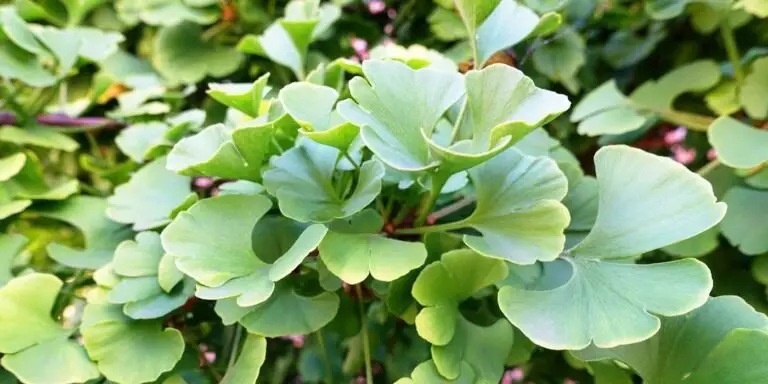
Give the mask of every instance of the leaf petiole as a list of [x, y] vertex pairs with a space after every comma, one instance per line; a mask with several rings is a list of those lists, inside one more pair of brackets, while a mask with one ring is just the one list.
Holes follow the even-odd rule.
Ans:
[[366, 384], [373, 384], [372, 363], [371, 359], [370, 344], [365, 310], [363, 300], [363, 293], [360, 284], [356, 284], [355, 288], [358, 299], [359, 308], [361, 324], [361, 330], [363, 341], [363, 350], [365, 362], [366, 378]]

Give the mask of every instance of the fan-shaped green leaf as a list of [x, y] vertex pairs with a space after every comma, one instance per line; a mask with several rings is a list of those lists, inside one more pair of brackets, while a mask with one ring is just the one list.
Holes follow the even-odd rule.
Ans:
[[156, 380], [163, 372], [171, 371], [181, 357], [184, 349], [184, 342], [181, 332], [172, 328], [162, 329], [162, 320], [133, 320], [122, 313], [120, 306], [105, 304], [89, 304], [85, 309], [81, 330], [85, 347], [90, 357], [97, 362], [99, 370], [107, 379], [117, 382], [139, 383]]
[[132, 125], [122, 130], [115, 139], [115, 143], [121, 151], [137, 163], [143, 163], [148, 156], [148, 151], [155, 146], [162, 144], [166, 133], [170, 128], [167, 124], [160, 122], [150, 122], [148, 123], [141, 123]]
[[25, 236], [17, 234], [2, 234], [0, 237], [0, 288], [13, 277], [11, 273], [15, 257], [22, 251], [29, 241]]
[[368, 147], [388, 165], [398, 170], [414, 172], [426, 170], [438, 166], [430, 159], [429, 150], [422, 134], [430, 135], [440, 118], [450, 106], [461, 97], [463, 79], [456, 73], [439, 72], [428, 68], [415, 70], [400, 62], [392, 61], [368, 60], [362, 65], [367, 81], [361, 77], [354, 78], [349, 85], [351, 93], [361, 108], [349, 108], [357, 113], [342, 112], [345, 118], [362, 127], [362, 137]]
[[[578, 357], [587, 360], [617, 359], [627, 364], [642, 376], [646, 383], [699, 383], [708, 382], [731, 383], [752, 382], [735, 379], [740, 372], [747, 377], [764, 377], [765, 368], [759, 362], [759, 354], [752, 354], [746, 360], [734, 359], [734, 355], [718, 356], [721, 350], [737, 340], [752, 344], [741, 336], [738, 331], [768, 329], [768, 319], [762, 314], [755, 311], [740, 298], [732, 296], [710, 298], [705, 305], [684, 316], [663, 318], [659, 332], [650, 339], [640, 343], [608, 349], [600, 349], [593, 346], [575, 353]], [[754, 333], [755, 341], [760, 340], [764, 343], [768, 336]], [[729, 372], [729, 376], [719, 376], [714, 372]], [[747, 346], [743, 343], [738, 350], [742, 350]], [[711, 381], [716, 377], [722, 377], [719, 381]], [[761, 371], [764, 376], [753, 376]]]
[[424, 134], [434, 157], [441, 161], [440, 172], [450, 174], [471, 168], [486, 161], [507, 147], [516, 143], [533, 130], [547, 123], [569, 108], [570, 104], [566, 96], [535, 87], [532, 80], [516, 69], [506, 65], [494, 64], [481, 70], [468, 72], [465, 80], [467, 92], [466, 100], [467, 116], [457, 135], [458, 142], [446, 148], [429, 138]]
[[710, 228], [719, 222], [725, 214], [726, 206], [722, 203], [717, 203], [710, 183], [673, 160], [652, 155], [640, 150], [624, 146], [610, 146], [600, 149], [595, 156], [596, 169], [599, 191], [599, 208], [594, 228], [584, 240], [569, 252], [574, 256], [592, 258], [617, 258], [635, 255], [665, 246], [691, 237]]
[[163, 256], [164, 251], [160, 241], [160, 235], [154, 232], [142, 232], [137, 234], [135, 240], [128, 240], [124, 241], [117, 247], [112, 264], [113, 271], [120, 275], [130, 277], [137, 277], [157, 274], [160, 261]]
[[220, 383], [225, 384], [255, 383], [259, 376], [260, 371], [266, 357], [267, 342], [265, 338], [254, 334], [248, 334], [242, 347], [235, 363], [232, 367], [228, 369], [226, 374]]
[[768, 145], [768, 131], [758, 129], [748, 125], [728, 116], [722, 116], [716, 120], [710, 127], [708, 131], [709, 142], [714, 147], [717, 152], [718, 157], [724, 164], [736, 168], [750, 168], [758, 166], [768, 161], [768, 153], [765, 149]]
[[748, 12], [760, 18], [764, 18], [768, 17], [768, 7], [765, 3], [760, 0], [739, 0], [734, 6], [734, 8], [743, 9]]
[[189, 177], [178, 175], [166, 169], [166, 157], [161, 157], [151, 162], [132, 175], [128, 183], [118, 186], [113, 194], [108, 200], [107, 216], [120, 223], [133, 224], [133, 229], [139, 231], [159, 227], [171, 221], [170, 217], [175, 208], [184, 202], [191, 191]]
[[401, 378], [394, 384], [415, 384], [419, 383], [428, 384], [476, 384], [476, 376], [470, 365], [466, 362], [462, 362], [459, 368], [459, 376], [454, 380], [447, 379], [440, 374], [433, 360], [429, 360], [418, 365], [413, 371], [410, 378]]
[[333, 185], [333, 174], [341, 154], [337, 149], [304, 139], [301, 145], [293, 148], [282, 155], [271, 160], [271, 167], [264, 175], [264, 186], [270, 194], [277, 197], [280, 209], [285, 216], [301, 222], [325, 222], [338, 218], [348, 217], [360, 211], [373, 201], [380, 191], [382, 179], [384, 175], [384, 167], [378, 160], [369, 160], [362, 164], [356, 186], [351, 195], [346, 196]]
[[723, 234], [731, 244], [739, 248], [744, 254], [753, 255], [758, 255], [768, 251], [768, 228], [762, 224], [768, 212], [768, 191], [751, 189], [743, 187], [733, 187], [726, 193], [724, 200], [728, 205], [728, 211], [720, 227]]
[[[36, 126], [23, 129], [10, 126], [3, 126], [0, 130], [0, 141], [8, 142], [21, 145], [27, 144], [44, 148], [57, 149], [69, 152], [73, 152], [79, 148], [79, 144], [73, 139], [52, 129]], [[2, 62], [2, 50], [0, 50], [0, 62]], [[29, 84], [39, 86], [35, 84]]]
[[357, 284], [363, 281], [370, 275], [374, 278], [381, 281], [392, 281], [423, 265], [427, 257], [427, 251], [422, 243], [410, 242], [387, 238], [374, 232], [355, 230], [351, 232], [339, 232], [331, 230], [319, 245], [320, 256], [330, 272], [349, 284]]
[[330, 322], [336, 315], [339, 305], [339, 297], [333, 293], [325, 292], [313, 297], [306, 297], [294, 292], [289, 283], [284, 282], [276, 285], [274, 292], [268, 300], [255, 306], [243, 308], [236, 303], [234, 299], [221, 300], [217, 302], [216, 309], [224, 322], [231, 321], [239, 321], [249, 332], [268, 337], [276, 337], [290, 335], [311, 333], [321, 328]]
[[532, 57], [534, 67], [540, 72], [546, 75], [553, 80], [562, 83], [570, 92], [574, 93], [578, 92], [580, 86], [576, 76], [578, 72], [586, 62], [586, 57], [585, 53], [586, 47], [585, 43], [582, 37], [570, 27], [566, 27], [554, 38], [547, 44], [539, 47], [533, 52]]
[[333, 88], [309, 83], [292, 83], [281, 89], [279, 99], [289, 115], [297, 121], [302, 128], [302, 133], [314, 141], [337, 148], [342, 151], [346, 151], [358, 135], [360, 129], [353, 124], [346, 122], [334, 108], [339, 93]]
[[509, 285], [499, 291], [499, 305], [506, 317], [535, 343], [550, 349], [582, 349], [591, 343], [606, 348], [643, 341], [654, 335], [659, 329], [659, 320], [654, 314], [669, 316], [681, 315], [704, 304], [713, 284], [710, 273], [704, 264], [692, 259], [647, 265], [641, 265], [574, 258], [568, 258], [545, 264], [544, 278], [534, 287], [523, 290]]
[[251, 84], [247, 83], [233, 84], [222, 84], [210, 83], [207, 94], [219, 102], [225, 105], [238, 110], [251, 117], [256, 117], [260, 115], [260, 110], [263, 96], [270, 90], [267, 84], [269, 77], [268, 73], [259, 78]]
[[744, 84], [741, 88], [739, 94], [740, 101], [748, 115], [755, 119], [763, 119], [768, 117], [768, 102], [762, 97], [768, 90], [768, 58], [761, 58], [754, 61], [751, 67], [751, 71], [744, 80]]
[[220, 77], [230, 74], [238, 68], [243, 60], [243, 55], [232, 48], [220, 45], [203, 38], [203, 30], [199, 25], [189, 22], [183, 22], [178, 24], [161, 28], [154, 41], [153, 56], [152, 60], [159, 72], [172, 83], [194, 83], [198, 82], [207, 76]]
[[565, 240], [564, 230], [569, 224], [568, 210], [559, 202], [567, 192], [567, 180], [553, 160], [544, 157], [536, 158], [524, 155], [514, 148], [510, 148], [487, 162], [469, 171], [477, 192], [477, 207], [470, 217], [460, 222], [462, 226], [469, 226], [480, 232], [483, 236], [465, 235], [464, 240], [466, 244], [476, 251], [486, 256], [505, 259], [520, 264], [530, 264], [538, 260], [552, 260], [558, 256], [563, 248]]
[[[0, 314], [0, 349], [5, 355], [2, 359], [2, 365], [26, 383], [38, 384], [82, 382], [97, 378], [98, 374], [94, 365], [88, 359], [80, 345], [67, 339], [71, 331], [64, 329], [51, 318], [50, 313], [62, 284], [58, 278], [52, 275], [33, 273], [13, 279], [0, 289], [0, 306], [4, 309]], [[43, 365], [47, 366], [45, 370], [38, 369]]]
[[[533, 11], [513, 0], [504, 0], [480, 1], [470, 0], [465, 3], [494, 3], [487, 6], [493, 5], [492, 11], [478, 26], [475, 33], [469, 28], [469, 36], [476, 37], [478, 63], [484, 63], [497, 51], [513, 46], [527, 37], [534, 32], [540, 20], [538, 16]], [[510, 25], [515, 26], [510, 29]]]
[[106, 214], [107, 206], [107, 201], [101, 198], [89, 196], [75, 196], [63, 202], [38, 208], [34, 211], [43, 216], [63, 221], [77, 227], [82, 233], [85, 240], [85, 250], [74, 249], [58, 243], [52, 243], [47, 246], [47, 251], [50, 257], [62, 264], [76, 268], [97, 269], [110, 261], [117, 246], [124, 240], [131, 238], [132, 234], [130, 228], [109, 219]]

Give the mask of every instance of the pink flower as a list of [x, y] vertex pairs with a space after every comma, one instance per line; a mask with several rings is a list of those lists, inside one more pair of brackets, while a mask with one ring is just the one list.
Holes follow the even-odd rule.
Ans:
[[389, 19], [395, 19], [397, 16], [397, 11], [395, 8], [391, 8], [387, 10], [387, 15]]
[[216, 360], [216, 353], [214, 352], [204, 352], [203, 355], [206, 361], [210, 364], [210, 363], [214, 363]]
[[574, 381], [575, 380], [569, 379], [568, 378], [563, 381], [563, 384], [578, 384], [578, 382]]
[[368, 45], [367, 41], [359, 38], [354, 37], [350, 39], [350, 44], [353, 49], [358, 56], [363, 59], [368, 59], [368, 50], [367, 52]]
[[518, 382], [522, 382], [524, 378], [524, 371], [520, 368], [514, 368], [516, 369], [508, 370], [505, 372], [501, 382], [501, 384], [510, 384]]
[[680, 145], [675, 145], [670, 149], [672, 150], [673, 158], [678, 162], [685, 165], [689, 164], [695, 160], [697, 152], [694, 148], [686, 148]]
[[386, 3], [382, 0], [372, 0], [368, 2], [368, 8], [370, 13], [373, 14], [378, 14], [382, 12], [386, 9]]
[[687, 128], [682, 126], [678, 126], [678, 127], [665, 133], [664, 136], [664, 142], [668, 145], [674, 145], [683, 142], [686, 137], [688, 132]]
[[214, 179], [211, 177], [204, 176], [200, 177], [195, 177], [193, 181], [193, 185], [197, 188], [205, 189], [210, 188], [214, 183]]
[[708, 150], [707, 155], [707, 159], [711, 161], [711, 160], [715, 160], [717, 157], [717, 153], [715, 149], [713, 148], [712, 148]]
[[297, 349], [299, 349], [303, 347], [305, 342], [305, 338], [304, 335], [291, 335], [287, 336], [284, 336], [280, 337], [280, 339], [292, 341], [293, 347]]
[[385, 25], [384, 30], [385, 34], [390, 35], [394, 32], [394, 25], [390, 23]]

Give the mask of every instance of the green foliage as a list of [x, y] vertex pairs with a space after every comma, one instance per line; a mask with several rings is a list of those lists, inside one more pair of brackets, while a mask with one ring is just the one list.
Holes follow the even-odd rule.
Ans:
[[764, 383], [768, 340], [768, 135], [766, 6], [759, 0], [716, 1], [476, 0], [405, 1], [235, 0], [14, 0], [0, 4], [0, 260], [0, 382], [159, 384], [226, 383], [546, 383]]

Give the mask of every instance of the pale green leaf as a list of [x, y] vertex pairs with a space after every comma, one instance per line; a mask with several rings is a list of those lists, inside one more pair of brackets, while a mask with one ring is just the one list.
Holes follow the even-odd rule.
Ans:
[[624, 146], [608, 146], [599, 150], [595, 156], [595, 161], [599, 193], [599, 208], [594, 227], [586, 238], [569, 252], [576, 257], [601, 258], [617, 258], [639, 254], [687, 239], [710, 228], [719, 222], [725, 214], [726, 206], [722, 203], [717, 203], [710, 184], [704, 179], [688, 170], [682, 165], [670, 159], [653, 155], [640, 150]]
[[395, 384], [476, 384], [476, 376], [471, 366], [467, 362], [462, 362], [459, 368], [459, 376], [454, 380], [447, 379], [441, 375], [438, 371], [433, 360], [429, 360], [418, 365], [413, 371], [410, 378], [402, 378], [395, 382]]
[[85, 240], [85, 249], [81, 250], [72, 248], [58, 243], [52, 243], [47, 246], [47, 251], [50, 257], [62, 264], [76, 268], [97, 269], [110, 261], [117, 246], [123, 241], [132, 237], [131, 228], [113, 221], [106, 216], [107, 204], [105, 199], [89, 196], [76, 196], [62, 202], [37, 208], [35, 212], [43, 216], [63, 221], [72, 225], [81, 231]]
[[231, 279], [248, 275], [266, 264], [255, 255], [251, 240], [251, 234], [256, 223], [268, 212], [272, 205], [268, 198], [261, 196], [237, 195], [227, 195], [202, 200], [181, 214], [162, 232], [162, 241], [164, 250], [176, 257], [176, 264], [179, 269], [199, 282], [210, 287], [217, 287]]
[[0, 287], [10, 280], [12, 279], [11, 269], [14, 264], [14, 260], [19, 253], [25, 248], [29, 241], [25, 236], [18, 234], [2, 234], [0, 237]]
[[257, 117], [261, 108], [262, 98], [269, 90], [267, 83], [270, 74], [264, 74], [252, 83], [240, 83], [236, 84], [226, 83], [219, 84], [215, 83], [208, 84], [209, 88], [207, 94], [214, 99], [225, 105], [238, 110], [252, 117]]
[[760, 18], [764, 18], [768, 17], [768, 5], [761, 0], [739, 0], [734, 6], [733, 8], [742, 9]]
[[162, 257], [158, 266], [157, 277], [159, 286], [167, 293], [170, 293], [175, 286], [183, 279], [185, 275], [177, 267], [175, 263], [175, 259], [173, 255], [166, 253]]
[[137, 163], [143, 163], [147, 156], [148, 152], [151, 148], [164, 142], [165, 134], [171, 128], [163, 122], [150, 122], [148, 123], [141, 123], [132, 125], [122, 130], [115, 139], [115, 143], [121, 151]]
[[260, 371], [265, 360], [266, 356], [267, 343], [265, 338], [254, 334], [248, 334], [242, 347], [235, 363], [232, 367], [228, 369], [225, 376], [220, 383], [225, 384], [240, 384], [255, 383], [259, 376]]
[[[10, 126], [3, 126], [0, 130], [0, 141], [8, 142], [21, 145], [30, 145], [45, 148], [62, 150], [68, 152], [72, 152], [79, 148], [79, 143], [68, 136], [51, 129], [37, 126], [24, 129]], [[2, 63], [2, 59], [0, 56], [0, 63]]]
[[154, 232], [142, 232], [136, 235], [135, 240], [127, 240], [122, 242], [116, 249], [112, 263], [112, 268], [114, 272], [120, 275], [130, 277], [138, 277], [158, 274], [158, 266], [163, 256], [164, 252], [160, 239], [160, 235]]
[[444, 112], [461, 97], [463, 79], [456, 73], [439, 72], [428, 68], [415, 70], [400, 62], [392, 61], [368, 60], [362, 65], [366, 78], [357, 77], [350, 82], [350, 91], [360, 108], [353, 108], [354, 114], [342, 111], [343, 116], [362, 128], [362, 137], [367, 146], [388, 165], [398, 170], [414, 172], [433, 168], [438, 165], [430, 159], [428, 146], [422, 135], [430, 135]]
[[728, 211], [720, 226], [722, 233], [734, 247], [738, 247], [741, 252], [748, 255], [758, 255], [768, 251], [768, 228], [763, 223], [768, 212], [768, 191], [751, 189], [743, 187], [734, 187], [727, 192], [723, 200], [728, 204]]
[[[723, 296], [710, 299], [705, 305], [684, 316], [663, 318], [659, 332], [650, 339], [640, 343], [608, 349], [600, 349], [593, 346], [575, 353], [578, 357], [587, 360], [615, 359], [624, 362], [637, 372], [649, 383], [745, 383], [758, 381], [731, 379], [741, 371], [747, 376], [762, 371], [764, 376], [763, 364], [758, 363], [761, 355], [751, 350], [748, 360], [734, 359], [732, 354], [715, 359], [718, 351], [741, 337], [735, 336], [735, 330], [756, 329], [768, 329], [768, 320], [764, 315], [757, 312], [740, 298], [732, 296]], [[715, 376], [705, 375], [705, 371], [712, 375], [718, 372], [730, 372], [729, 376], [724, 377], [720, 380], [711, 381]], [[756, 340], [765, 341], [765, 336], [759, 336]], [[746, 350], [746, 346], [742, 344], [739, 350]]]
[[184, 22], [162, 28], [155, 37], [152, 61], [159, 72], [172, 83], [194, 83], [198, 82], [207, 76], [222, 77], [231, 73], [239, 67], [243, 60], [243, 55], [230, 47], [224, 46], [203, 38], [203, 30], [200, 26], [190, 22]]
[[563, 248], [565, 240], [564, 231], [569, 223], [568, 211], [560, 202], [567, 192], [567, 180], [554, 161], [544, 157], [535, 158], [522, 154], [514, 148], [510, 148], [486, 163], [470, 170], [470, 175], [477, 192], [477, 207], [470, 217], [461, 222], [464, 226], [470, 226], [480, 232], [483, 236], [465, 235], [464, 240], [466, 244], [476, 251], [486, 256], [504, 259], [520, 264], [530, 264], [538, 260], [552, 260], [558, 256]]
[[483, 22], [479, 24], [475, 35], [470, 29], [469, 36], [475, 36], [477, 41], [478, 61], [483, 64], [497, 51], [513, 46], [533, 33], [541, 19], [530, 9], [513, 0], [467, 0], [466, 3], [496, 3], [493, 10]]
[[62, 283], [56, 276], [47, 274], [32, 273], [13, 279], [0, 289], [0, 305], [3, 309], [0, 313], [0, 352], [7, 354], [13, 354], [49, 340], [65, 337], [70, 333], [53, 320], [50, 314]]
[[416, 242], [409, 242], [387, 238], [376, 233], [346, 233], [330, 231], [319, 245], [320, 256], [329, 271], [340, 278], [348, 284], [357, 284], [363, 281], [370, 275], [374, 278], [381, 281], [392, 281], [423, 265], [427, 257], [427, 252], [423, 244]]
[[172, 328], [162, 329], [162, 320], [133, 320], [122, 313], [120, 306], [104, 304], [88, 304], [85, 310], [81, 327], [81, 332], [88, 355], [97, 362], [99, 370], [107, 379], [117, 382], [141, 383], [155, 380], [163, 373], [171, 370], [181, 358], [184, 348], [184, 342], [181, 332]]
[[33, 346], [18, 353], [5, 355], [1, 360], [3, 367], [12, 373], [25, 384], [59, 384], [88, 382], [100, 376], [95, 364], [91, 362], [83, 347], [73, 340], [69, 340], [65, 337], [60, 337]]
[[470, 36], [475, 35], [477, 29], [491, 14], [499, 4], [501, 0], [456, 0], [455, 5]]
[[712, 279], [709, 271], [705, 265], [693, 259], [646, 265], [574, 258], [565, 258], [545, 265], [544, 277], [530, 289], [506, 286], [499, 291], [499, 306], [508, 319], [535, 343], [549, 349], [582, 349], [591, 344], [604, 348], [635, 343], [648, 339], [658, 331], [660, 322], [655, 315], [674, 316], [686, 313], [704, 304], [712, 287]]
[[708, 131], [709, 142], [714, 147], [717, 152], [718, 157], [724, 164], [736, 168], [750, 168], [758, 166], [768, 161], [768, 153], [765, 149], [768, 145], [768, 131], [758, 129], [728, 116], [722, 116], [716, 120], [710, 127]]
[[171, 222], [170, 216], [176, 207], [183, 203], [191, 191], [190, 184], [190, 177], [178, 175], [166, 169], [166, 157], [162, 157], [152, 161], [132, 175], [128, 182], [116, 188], [113, 195], [108, 199], [107, 215], [118, 223], [132, 224], [134, 229], [138, 231], [159, 227]]
[[360, 211], [370, 204], [379, 193], [381, 188], [381, 180], [384, 175], [384, 167], [378, 160], [369, 160], [362, 164], [356, 186], [349, 196], [337, 191], [333, 183], [333, 174], [341, 154], [337, 149], [305, 139], [302, 144], [271, 160], [269, 169], [264, 175], [264, 186], [270, 194], [277, 197], [281, 212], [286, 216], [300, 222], [325, 222], [338, 218], [348, 217]]
[[547, 76], [552, 80], [562, 83], [570, 92], [574, 93], [578, 92], [580, 86], [576, 76], [578, 72], [586, 62], [586, 46], [582, 36], [570, 28], [566, 28], [557, 34], [559, 35], [547, 44], [539, 47], [533, 52], [532, 57], [534, 66], [538, 71]]
[[23, 168], [25, 164], [27, 159], [26, 155], [22, 152], [20, 152], [1, 158], [0, 159], [0, 181], [6, 181], [17, 175]]

